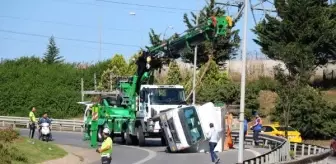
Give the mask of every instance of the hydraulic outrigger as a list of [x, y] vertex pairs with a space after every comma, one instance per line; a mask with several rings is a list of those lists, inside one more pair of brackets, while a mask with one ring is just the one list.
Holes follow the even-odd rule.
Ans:
[[179, 57], [179, 54], [182, 49], [196, 45], [208, 40], [214, 41], [219, 36], [225, 36], [227, 32], [228, 28], [232, 26], [232, 19], [228, 16], [218, 16], [209, 18], [206, 23], [189, 30], [183, 35], [181, 37], [169, 39], [160, 45], [155, 47], [150, 47], [147, 51], [141, 50], [137, 62], [137, 72], [134, 76], [123, 81], [119, 81], [118, 87], [119, 93], [112, 96], [106, 96], [101, 98], [98, 103], [94, 104], [92, 107], [91, 121], [85, 126], [89, 128], [87, 132], [90, 133], [90, 137], [91, 147], [97, 147], [97, 141], [100, 141], [99, 134], [105, 126], [110, 129], [112, 137], [117, 136], [121, 136], [123, 141], [127, 144], [135, 144], [144, 145], [144, 138], [143, 134], [146, 130], [147, 122], [144, 123], [144, 116], [139, 114], [147, 110], [149, 110], [138, 106], [144, 100], [140, 100], [139, 97], [142, 99], [150, 98], [150, 94], [145, 90], [140, 90], [142, 84], [151, 85], [153, 82], [153, 71], [161, 67], [164, 60], [169, 59], [175, 59]]

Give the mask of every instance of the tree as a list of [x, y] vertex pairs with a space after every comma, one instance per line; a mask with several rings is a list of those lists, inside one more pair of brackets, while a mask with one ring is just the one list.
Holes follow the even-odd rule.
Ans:
[[112, 59], [111, 59], [107, 69], [103, 72], [101, 76], [101, 80], [99, 84], [99, 89], [102, 90], [107, 89], [111, 89], [111, 85], [112, 85], [112, 89], [116, 87], [115, 85], [117, 80], [117, 78], [122, 78], [132, 76], [135, 74], [137, 66], [136, 66], [135, 62], [137, 58], [137, 55], [133, 55], [129, 61], [128, 64], [126, 61], [123, 56], [124, 55], [119, 54], [115, 54], [117, 55], [114, 55]]
[[324, 65], [330, 61], [336, 59], [336, 7], [329, 5], [327, 0], [278, 0], [274, 2], [279, 18], [277, 18], [266, 15], [266, 19], [257, 25], [252, 31], [258, 36], [254, 41], [261, 46], [262, 52], [267, 55], [270, 59], [279, 60], [284, 62], [291, 76], [298, 76], [301, 80], [307, 82], [316, 67]]
[[[227, 36], [220, 36], [216, 42], [206, 41], [199, 45], [198, 48], [197, 65], [200, 66], [206, 63], [211, 58], [218, 64], [227, 60], [235, 57], [239, 48], [240, 38], [238, 34], [239, 30], [232, 30], [232, 28], [228, 29]], [[199, 19], [198, 20], [198, 24], [202, 24], [206, 22], [211, 16], [223, 16], [226, 14], [224, 10], [220, 8], [215, 6], [215, 0], [210, 0], [205, 7], [201, 10]], [[182, 56], [183, 61], [189, 63], [193, 63], [194, 59], [194, 48], [192, 47], [191, 49], [187, 48], [183, 51]], [[196, 15], [193, 11], [191, 13], [192, 18], [189, 18], [187, 14], [184, 14], [184, 22], [189, 30], [196, 27]]]
[[169, 85], [174, 85], [181, 84], [182, 78], [180, 70], [178, 65], [176, 61], [171, 61], [169, 65], [169, 69], [167, 74], [167, 78], [165, 83]]
[[62, 56], [59, 56], [59, 49], [56, 45], [56, 43], [53, 36], [51, 36], [49, 40], [49, 43], [47, 47], [47, 51], [44, 55], [43, 60], [43, 62], [49, 64], [60, 63], [64, 61]]
[[[283, 123], [285, 127], [291, 126], [298, 129], [301, 133], [304, 139], [326, 139], [331, 137], [336, 129], [335, 123], [336, 121], [336, 108], [323, 99], [323, 97], [319, 91], [311, 87], [305, 83], [301, 81], [299, 77], [294, 78], [285, 74], [283, 69], [276, 67], [275, 72], [275, 77], [280, 85], [277, 86], [276, 91], [278, 95], [278, 99], [275, 112], [273, 115], [275, 116], [275, 120], [279, 121]], [[285, 136], [288, 137], [288, 133], [286, 128], [285, 132]]]

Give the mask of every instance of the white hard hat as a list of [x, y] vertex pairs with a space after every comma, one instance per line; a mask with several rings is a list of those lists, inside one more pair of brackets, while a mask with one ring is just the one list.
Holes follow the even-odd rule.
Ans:
[[108, 128], [104, 128], [103, 133], [108, 134], [110, 133], [110, 130]]

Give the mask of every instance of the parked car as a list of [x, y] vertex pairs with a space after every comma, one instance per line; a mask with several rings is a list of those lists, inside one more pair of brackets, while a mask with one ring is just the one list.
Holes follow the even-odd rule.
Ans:
[[[264, 125], [263, 126], [261, 133], [266, 134], [276, 136], [280, 136], [285, 137], [285, 131], [286, 127], [285, 126], [281, 126], [277, 123], [272, 124]], [[288, 138], [290, 142], [301, 143], [302, 143], [302, 140], [301, 133], [293, 128], [289, 126], [290, 127], [287, 127], [288, 134]]]
[[336, 135], [331, 141], [330, 147], [333, 151], [333, 156], [336, 156]]

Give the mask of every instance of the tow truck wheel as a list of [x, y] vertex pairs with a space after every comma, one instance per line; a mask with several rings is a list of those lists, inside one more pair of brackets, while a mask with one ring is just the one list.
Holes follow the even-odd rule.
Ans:
[[125, 132], [121, 132], [121, 143], [124, 144], [126, 143], [125, 134]]
[[129, 135], [129, 131], [127, 128], [126, 133], [124, 133], [124, 137], [126, 142], [126, 145], [132, 145], [132, 139], [130, 133]]
[[113, 142], [114, 140], [114, 135], [115, 137], [113, 129], [110, 134], [110, 138], [111, 138]]
[[136, 128], [137, 137], [139, 144], [139, 146], [145, 146], [145, 139], [142, 126], [141, 125]]
[[103, 142], [103, 126], [98, 126], [97, 140], [99, 142]]

